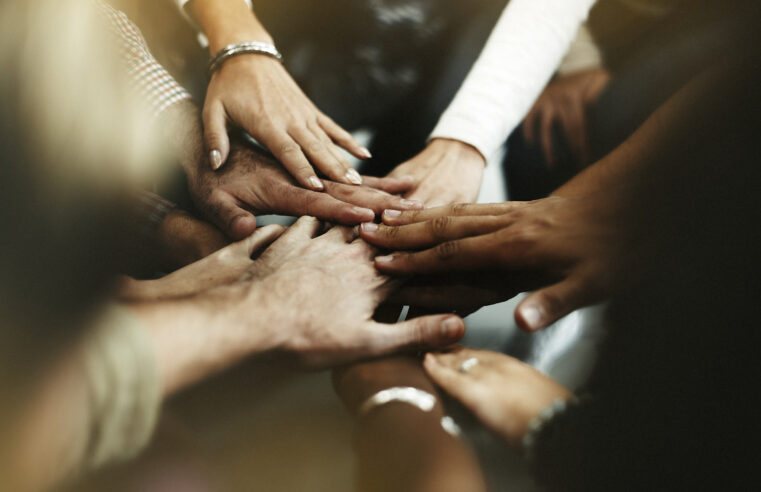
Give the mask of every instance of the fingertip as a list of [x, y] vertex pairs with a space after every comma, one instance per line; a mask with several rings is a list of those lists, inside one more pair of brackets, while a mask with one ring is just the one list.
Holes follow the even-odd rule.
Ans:
[[446, 317], [441, 321], [440, 328], [441, 335], [443, 340], [447, 345], [455, 342], [463, 337], [465, 332], [465, 325], [463, 320], [458, 316], [451, 315]]
[[223, 164], [221, 153], [218, 149], [212, 149], [209, 154], [209, 159], [212, 170], [215, 171], [219, 169]]
[[316, 176], [312, 176], [307, 179], [307, 183], [309, 188], [315, 191], [323, 191], [325, 187], [321, 180]]
[[249, 236], [255, 232], [256, 228], [256, 220], [254, 216], [250, 215], [239, 215], [231, 220], [229, 226], [229, 234], [233, 239], [240, 240]]
[[543, 308], [537, 304], [532, 302], [528, 302], [518, 306], [515, 312], [515, 320], [519, 327], [526, 331], [533, 332], [537, 331], [545, 327], [547, 323]]
[[398, 224], [401, 220], [402, 216], [402, 212], [398, 210], [387, 209], [382, 212], [382, 218], [383, 222], [389, 225], [393, 225]]
[[375, 213], [373, 210], [362, 207], [353, 207], [352, 209], [357, 218], [356, 221], [362, 223], [372, 222], [375, 218]]

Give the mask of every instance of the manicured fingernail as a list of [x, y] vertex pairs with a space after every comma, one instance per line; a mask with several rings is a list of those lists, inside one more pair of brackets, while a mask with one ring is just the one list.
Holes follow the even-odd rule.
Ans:
[[379, 256], [375, 258], [375, 262], [382, 263], [386, 264], [391, 263], [394, 259], [395, 258], [391, 255], [386, 255], [388, 256]]
[[222, 164], [221, 155], [220, 151], [215, 149], [210, 152], [210, 161], [212, 169], [216, 171], [216, 170], [220, 168]]
[[405, 208], [416, 209], [422, 209], [423, 207], [423, 203], [417, 200], [409, 200], [405, 199], [401, 201], [401, 205], [405, 207]]
[[368, 223], [363, 223], [361, 226], [363, 232], [370, 233], [374, 232], [378, 230], [378, 225], [372, 222], [366, 222]]
[[541, 326], [542, 320], [542, 316], [541, 312], [537, 306], [529, 305], [524, 307], [519, 311], [523, 319], [527, 326], [531, 330], [538, 330]]
[[360, 150], [360, 154], [364, 159], [368, 159], [372, 157], [372, 155], [370, 151], [365, 147], [361, 147]]
[[323, 183], [315, 176], [308, 178], [308, 181], [310, 184], [314, 189], [322, 190], [324, 187]]
[[453, 337], [458, 335], [461, 327], [461, 323], [458, 318], [452, 317], [448, 317], [443, 320], [441, 324], [441, 334], [446, 337]]
[[401, 211], [389, 209], [385, 210], [384, 209], [383, 215], [388, 218], [396, 218], [400, 216], [401, 215]]
[[358, 172], [353, 169], [349, 169], [345, 174], [346, 179], [352, 183], [357, 185], [361, 185], [362, 183], [362, 179]]
[[353, 210], [357, 213], [361, 215], [366, 218], [367, 221], [373, 220], [375, 218], [375, 214], [373, 210], [365, 208], [359, 207], [354, 207]]

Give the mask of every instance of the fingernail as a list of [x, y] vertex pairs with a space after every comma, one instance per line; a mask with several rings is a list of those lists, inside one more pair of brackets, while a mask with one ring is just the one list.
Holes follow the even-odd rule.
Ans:
[[458, 318], [452, 317], [448, 317], [442, 321], [441, 326], [441, 333], [443, 336], [448, 338], [457, 336], [460, 333], [461, 323]]
[[405, 199], [401, 201], [401, 205], [405, 207], [406, 208], [422, 209], [423, 207], [423, 203], [417, 200], [409, 200]]
[[369, 221], [373, 220], [375, 218], [375, 214], [373, 210], [365, 208], [359, 207], [354, 207], [353, 210], [357, 213], [368, 219], [365, 220]]
[[401, 215], [401, 211], [389, 209], [385, 210], [384, 209], [383, 215], [388, 218], [396, 218], [400, 216]]
[[346, 179], [350, 181], [352, 183], [357, 185], [361, 185], [362, 183], [362, 179], [358, 172], [354, 169], [349, 169], [345, 174]]
[[216, 170], [220, 168], [222, 164], [221, 155], [220, 151], [218, 150], [212, 150], [210, 153], [210, 161], [212, 169], [216, 171]]
[[323, 183], [315, 176], [311, 177], [310, 177], [308, 181], [313, 188], [316, 189], [322, 190], [324, 187]]
[[360, 151], [360, 155], [365, 159], [368, 159], [372, 157], [372, 155], [370, 151], [365, 147], [361, 147]]
[[538, 307], [531, 305], [522, 308], [520, 312], [521, 315], [528, 328], [531, 330], [538, 330], [541, 326], [542, 319], [542, 315]]
[[366, 222], [368, 223], [363, 223], [361, 226], [363, 232], [370, 233], [374, 232], [378, 230], [378, 225], [372, 222]]
[[379, 256], [375, 258], [375, 262], [386, 264], [391, 263], [394, 259], [395, 258], [391, 255], [386, 255], [388, 256]]
[[359, 226], [354, 226], [352, 230], [354, 236], [358, 236], [359, 232]]

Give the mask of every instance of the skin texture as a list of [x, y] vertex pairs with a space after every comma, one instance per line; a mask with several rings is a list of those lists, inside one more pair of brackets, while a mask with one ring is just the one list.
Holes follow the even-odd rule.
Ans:
[[[263, 55], [252, 54], [235, 57], [226, 61], [218, 72], [214, 74], [208, 87], [203, 110], [204, 135], [211, 167], [216, 170], [227, 161], [230, 145], [227, 131], [231, 127], [240, 127], [269, 149], [301, 186], [314, 190], [323, 190], [323, 185], [316, 174], [317, 170], [335, 182], [358, 185], [362, 183], [362, 179], [350, 165], [341, 148], [361, 159], [371, 158], [369, 151], [363, 147], [346, 131], [317, 109], [298, 86], [279, 61]], [[212, 55], [228, 44], [247, 41], [273, 42], [272, 38], [245, 3], [235, 0], [194, 0], [190, 4], [190, 12], [203, 29], [209, 40]]]
[[[558, 399], [566, 400], [572, 396], [568, 390], [532, 367], [513, 358], [496, 352], [459, 347], [443, 353], [428, 353], [424, 360], [425, 371], [440, 388], [463, 404], [486, 426], [514, 447], [518, 447], [532, 419]], [[479, 361], [465, 373], [460, 371], [461, 364], [466, 360], [475, 357]]]
[[[294, 359], [301, 366], [312, 368], [328, 367], [405, 350], [445, 346], [459, 339], [464, 333], [464, 324], [459, 317], [448, 315], [425, 316], [397, 324], [384, 324], [373, 321], [373, 313], [396, 283], [373, 268], [374, 249], [356, 236], [351, 229], [336, 227], [321, 235], [324, 225], [312, 217], [303, 217], [284, 233], [249, 266], [234, 283], [204, 291], [200, 295], [160, 301], [132, 303], [133, 307], [153, 336], [165, 393], [169, 394], [255, 354], [274, 351]], [[237, 257], [229, 271], [238, 271], [254, 244], [266, 238], [259, 237], [221, 250], [219, 257], [203, 266], [208, 272], [193, 272], [194, 276], [215, 278], [218, 261], [228, 256]]]
[[602, 68], [593, 68], [558, 78], [548, 85], [524, 120], [523, 127], [524, 136], [530, 144], [537, 142], [541, 145], [546, 163], [552, 167], [555, 163], [553, 144], [553, 128], [559, 128], [569, 144], [571, 151], [581, 167], [589, 164], [589, 154], [587, 128], [588, 112], [610, 80], [610, 73]]
[[[376, 408], [364, 415], [357, 415], [354, 435], [358, 476], [357, 489], [364, 492], [393, 490], [397, 491], [476, 492], [487, 490], [474, 453], [459, 439], [454, 438], [442, 430], [440, 420], [445, 414], [439, 398], [431, 412], [425, 412], [404, 403], [390, 403]], [[410, 356], [395, 356], [366, 362], [335, 370], [333, 374], [334, 387], [351, 414], [356, 415], [359, 407], [365, 400], [377, 392], [395, 386], [411, 386], [438, 396], [436, 388], [424, 372], [419, 358]]]
[[417, 212], [403, 213], [395, 217], [384, 214], [384, 225], [363, 224], [359, 233], [367, 242], [386, 249], [407, 251], [376, 258], [376, 267], [383, 272], [395, 276], [428, 275], [447, 276], [460, 279], [437, 294], [431, 287], [436, 284], [409, 287], [409, 295], [418, 295], [431, 307], [443, 307], [447, 302], [447, 296], [463, 288], [465, 296], [452, 304], [455, 308], [500, 301], [517, 293], [539, 286], [544, 286], [526, 297], [516, 309], [516, 321], [522, 328], [533, 331], [543, 328], [577, 308], [600, 301], [611, 291], [626, 242], [616, 226], [616, 214], [611, 208], [601, 207], [600, 202], [590, 197], [576, 198], [552, 197], [531, 202], [510, 202], [499, 204], [460, 204]]
[[156, 256], [159, 260], [159, 269], [172, 270], [188, 265], [204, 258], [228, 245], [230, 241], [222, 231], [207, 221], [200, 220], [188, 213], [179, 209], [175, 209], [168, 213], [160, 225], [156, 234], [158, 250]]
[[312, 191], [299, 186], [281, 165], [263, 156], [244, 144], [234, 143], [228, 164], [222, 170], [214, 171], [202, 164], [188, 171], [188, 186], [196, 205], [206, 217], [234, 239], [244, 238], [254, 231], [256, 224], [255, 214], [276, 213], [295, 216], [310, 215], [337, 223], [351, 225], [370, 220], [387, 208], [405, 210], [422, 208], [422, 204], [390, 194], [402, 192], [412, 185], [410, 178], [366, 178], [364, 186], [357, 186], [325, 181], [325, 192]]
[[422, 201], [427, 207], [432, 207], [461, 202], [472, 202], [477, 199], [486, 162], [484, 157], [473, 147], [460, 141], [444, 139], [433, 139], [421, 153], [408, 161], [399, 165], [390, 173], [389, 177], [411, 176], [415, 181], [414, 187], [405, 194], [407, 198]]

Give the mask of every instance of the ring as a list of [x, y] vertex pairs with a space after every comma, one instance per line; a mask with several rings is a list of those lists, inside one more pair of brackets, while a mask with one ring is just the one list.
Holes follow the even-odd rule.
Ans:
[[473, 367], [479, 363], [479, 359], [475, 357], [471, 357], [462, 362], [460, 366], [459, 371], [462, 373], [466, 373]]

